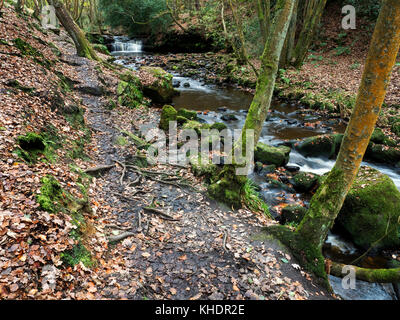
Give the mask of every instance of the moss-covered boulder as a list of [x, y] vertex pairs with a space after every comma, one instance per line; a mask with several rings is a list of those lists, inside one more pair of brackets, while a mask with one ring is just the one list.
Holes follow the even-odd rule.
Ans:
[[341, 142], [343, 138], [343, 134], [329, 134], [327, 135], [323, 135], [312, 137], [307, 138], [295, 145], [296, 150], [303, 155], [307, 157], [326, 157], [330, 158], [335, 156], [339, 152]]
[[146, 66], [141, 68], [140, 71], [143, 71], [149, 74], [153, 78], [143, 84], [143, 91], [146, 96], [150, 98], [153, 102], [160, 103], [168, 103], [172, 101], [173, 96], [177, 94], [177, 91], [173, 88], [172, 81], [173, 76], [165, 71], [161, 68], [157, 67], [150, 67]]
[[264, 164], [273, 164], [277, 166], [283, 166], [287, 164], [289, 160], [289, 156], [291, 149], [290, 147], [284, 146], [275, 147], [267, 145], [263, 143], [259, 142], [255, 149], [254, 157], [255, 161], [258, 161]]
[[209, 124], [201, 123], [197, 121], [193, 120], [190, 120], [186, 122], [182, 127], [183, 130], [190, 130], [188, 129], [195, 130], [199, 135], [201, 134], [201, 130], [206, 129], [210, 129], [210, 125]]
[[188, 110], [183, 108], [178, 110], [178, 116], [185, 118], [189, 120], [197, 120], [197, 112], [195, 111]]
[[397, 164], [400, 160], [400, 148], [396, 147], [391, 147], [380, 144], [376, 144], [372, 142], [370, 142], [366, 151], [365, 156], [366, 159], [381, 163], [384, 163], [393, 165]]
[[107, 47], [108, 46], [106, 46], [102, 44], [92, 44], [93, 49], [103, 54], [110, 55], [110, 53]]
[[347, 196], [338, 217], [339, 222], [350, 234], [356, 244], [364, 248], [368, 248], [377, 241], [376, 248], [391, 247], [395, 247], [400, 245], [400, 192], [389, 177], [372, 168], [363, 166], [361, 167], [352, 187]]
[[217, 123], [213, 123], [210, 127], [210, 129], [215, 129], [219, 131], [223, 131], [223, 130], [227, 129], [227, 127], [224, 123], [216, 122]]
[[169, 122], [172, 121], [177, 121], [177, 112], [174, 107], [173, 107], [170, 105], [164, 105], [161, 112], [160, 122], [159, 126], [161, 130], [168, 131], [169, 129]]
[[302, 193], [308, 192], [315, 188], [318, 182], [319, 178], [319, 176], [315, 174], [306, 172], [299, 172], [290, 180], [295, 190]]
[[382, 130], [379, 128], [375, 128], [371, 137], [370, 140], [371, 141], [377, 144], [383, 144], [385, 140], [386, 137]]
[[49, 147], [48, 142], [43, 135], [32, 132], [28, 132], [26, 135], [22, 135], [17, 138], [18, 147], [15, 151], [15, 154], [21, 158], [28, 163], [32, 164], [36, 162], [40, 156], [42, 156], [49, 161], [54, 161], [53, 148]]
[[286, 223], [300, 223], [307, 211], [307, 209], [299, 205], [289, 205], [285, 207], [282, 210], [280, 218], [281, 223], [285, 224]]
[[138, 106], [142, 103], [143, 99], [143, 93], [141, 88], [141, 84], [139, 78], [134, 75], [129, 71], [120, 76], [121, 80], [118, 85], [117, 90], [118, 102], [122, 105], [127, 107], [134, 108]]
[[391, 128], [392, 132], [398, 136], [399, 138], [400, 136], [400, 119], [398, 118], [392, 123]]

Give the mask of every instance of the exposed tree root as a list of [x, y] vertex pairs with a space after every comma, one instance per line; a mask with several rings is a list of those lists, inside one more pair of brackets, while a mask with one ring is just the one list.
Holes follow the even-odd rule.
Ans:
[[[395, 283], [400, 282], [400, 268], [386, 269], [373, 269], [357, 267], [352, 265], [355, 271], [356, 279], [368, 282], [387, 283]], [[343, 277], [348, 274], [348, 272], [343, 274], [342, 271], [346, 265], [332, 261], [330, 270], [330, 274], [337, 277]]]
[[160, 218], [164, 219], [165, 220], [174, 221], [178, 221], [181, 219], [176, 219], [163, 212], [162, 210], [156, 208], [150, 207], [144, 207], [143, 209], [146, 211], [154, 213], [160, 216]]

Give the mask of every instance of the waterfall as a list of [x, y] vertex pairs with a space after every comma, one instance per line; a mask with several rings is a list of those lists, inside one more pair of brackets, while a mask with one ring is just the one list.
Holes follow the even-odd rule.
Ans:
[[141, 53], [142, 51], [142, 41], [140, 40], [135, 40], [137, 39], [130, 40], [126, 37], [115, 37], [114, 42], [113, 44], [112, 42], [112, 53], [118, 52], [125, 53]]

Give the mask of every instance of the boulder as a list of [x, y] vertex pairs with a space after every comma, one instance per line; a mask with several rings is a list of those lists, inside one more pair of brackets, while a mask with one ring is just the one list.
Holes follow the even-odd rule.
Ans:
[[279, 167], [284, 166], [288, 163], [289, 159], [289, 155], [291, 150], [290, 147], [285, 146], [273, 147], [260, 142], [257, 145], [255, 149], [254, 159], [264, 164], [273, 164]]
[[345, 200], [338, 217], [338, 221], [349, 233], [352, 237], [355, 244], [366, 249], [379, 240], [375, 248], [380, 248], [395, 247], [400, 245], [400, 192], [396, 187], [392, 180], [386, 175], [370, 167], [362, 166]]
[[319, 176], [315, 174], [311, 173], [303, 172], [298, 172], [290, 181], [297, 192], [305, 193], [310, 191], [317, 185], [319, 178]]
[[393, 165], [397, 164], [400, 160], [400, 149], [395, 147], [390, 147], [383, 145], [370, 142], [366, 151], [365, 156], [366, 159], [381, 163], [384, 163]]
[[227, 127], [224, 123], [217, 122], [213, 124], [212, 124], [210, 128], [211, 129], [215, 129], [219, 131], [221, 131], [228, 128]]
[[197, 112], [195, 111], [188, 110], [183, 108], [178, 110], [178, 116], [184, 117], [185, 118], [189, 120], [197, 120]]
[[307, 138], [301, 141], [295, 145], [296, 150], [303, 155], [307, 157], [326, 157], [331, 158], [335, 156], [339, 151], [341, 142], [343, 138], [343, 134], [326, 134], [328, 135], [323, 135], [312, 137]]
[[159, 126], [161, 130], [168, 131], [169, 129], [169, 122], [172, 121], [176, 121], [177, 119], [177, 112], [174, 107], [173, 107], [169, 105], [164, 105], [161, 112], [160, 122]]
[[226, 114], [221, 117], [222, 120], [227, 121], [236, 121], [239, 119], [236, 116], [236, 115], [229, 113], [231, 114]]
[[292, 222], [296, 223], [300, 223], [307, 211], [307, 209], [299, 205], [288, 205], [282, 209], [280, 220], [283, 224]]
[[143, 91], [146, 96], [150, 98], [153, 102], [160, 103], [168, 103], [172, 101], [172, 97], [178, 93], [174, 88], [172, 84], [172, 80], [173, 76], [165, 71], [161, 68], [157, 67], [151, 67], [145, 66], [140, 69], [140, 72], [144, 72], [150, 74], [151, 79], [142, 82], [143, 84]]

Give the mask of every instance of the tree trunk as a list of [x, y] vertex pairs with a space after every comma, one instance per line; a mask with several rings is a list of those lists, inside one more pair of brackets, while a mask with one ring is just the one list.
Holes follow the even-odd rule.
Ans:
[[279, 67], [280, 68], [287, 68], [291, 62], [293, 56], [293, 52], [295, 43], [295, 39], [297, 23], [297, 18], [298, 2], [297, 0], [294, 8], [291, 21], [289, 27], [288, 31], [282, 51], [280, 58]]
[[293, 65], [298, 68], [302, 65], [307, 54], [309, 48], [311, 44], [314, 37], [315, 31], [319, 23], [322, 16], [323, 11], [326, 4], [327, 0], [308, 0], [305, 9], [304, 7], [305, 12], [304, 17], [303, 26], [298, 39], [294, 52], [294, 60]]
[[[265, 45], [263, 54], [261, 58], [261, 71], [258, 77], [255, 95], [251, 104], [242, 132], [241, 145], [236, 144], [235, 148], [241, 148], [241, 152], [246, 149], [246, 133], [247, 129], [254, 130], [254, 144], [256, 144], [260, 136], [263, 123], [265, 122], [273, 94], [280, 55], [289, 25], [294, 7], [295, 1], [278, 0], [275, 7], [276, 11], [275, 17]], [[236, 169], [235, 160], [233, 160], [234, 165], [226, 165], [218, 177], [217, 182], [212, 184], [209, 188], [209, 192], [211, 196], [235, 207], [240, 207], [243, 186], [246, 181], [246, 176], [240, 176], [236, 174]]]
[[356, 176], [376, 123], [390, 80], [391, 71], [395, 63], [400, 44], [400, 0], [384, 0], [372, 39], [366, 63], [355, 106], [345, 133], [335, 165], [324, 182], [319, 188], [311, 200], [309, 210], [294, 234], [290, 235], [280, 227], [272, 228], [271, 232], [276, 234], [289, 245], [305, 265], [309, 269], [326, 280], [326, 273], [324, 267], [324, 259], [322, 255], [322, 246], [330, 229], [333, 225], [348, 192]]
[[73, 20], [63, 3], [58, 0], [49, 0], [50, 4], [54, 6], [56, 11], [56, 15], [61, 23], [73, 40], [75, 44], [78, 55], [89, 59], [96, 60], [100, 60], [91, 45], [86, 38], [84, 33]]

